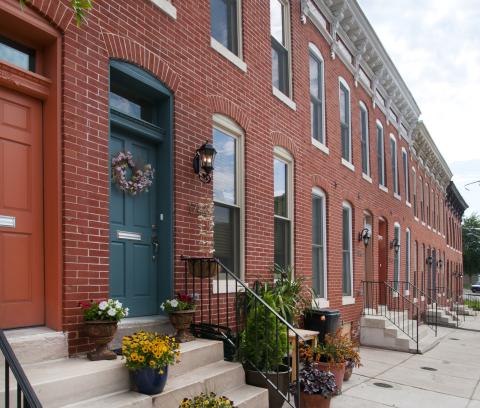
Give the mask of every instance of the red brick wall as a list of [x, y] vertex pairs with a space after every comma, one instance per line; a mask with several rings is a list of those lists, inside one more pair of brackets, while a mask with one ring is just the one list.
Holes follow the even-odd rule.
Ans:
[[[343, 321], [358, 321], [362, 305], [359, 289], [364, 273], [364, 245], [356, 239], [363, 226], [363, 210], [369, 210], [374, 218], [373, 248], [375, 275], [378, 269], [377, 240], [378, 216], [388, 220], [388, 241], [392, 240], [394, 222], [400, 222], [403, 243], [407, 226], [411, 231], [412, 251], [414, 241], [445, 250], [447, 259], [461, 265], [461, 255], [446, 246], [445, 239], [413, 220], [413, 210], [405, 205], [401, 147], [409, 148], [360, 86], [355, 87], [352, 75], [339, 59], [330, 58], [330, 48], [319, 32], [309, 23], [302, 25], [300, 21], [300, 0], [292, 1], [293, 98], [298, 108], [294, 112], [271, 93], [271, 57], [268, 2], [264, 0], [243, 1], [243, 52], [248, 68], [246, 74], [210, 48], [210, 18], [209, 1], [174, 1], [178, 18], [173, 20], [147, 0], [97, 0], [87, 22], [77, 29], [66, 8], [68, 0], [32, 0], [33, 6], [64, 31], [63, 50], [63, 103], [62, 108], [64, 200], [64, 328], [69, 334], [71, 353], [86, 351], [89, 346], [81, 331], [82, 318], [77, 302], [87, 299], [99, 299], [108, 296], [109, 242], [108, 202], [110, 183], [108, 177], [108, 58], [120, 58], [137, 64], [152, 72], [174, 92], [175, 261], [177, 278], [183, 273], [179, 255], [205, 255], [197, 243], [197, 218], [188, 211], [189, 203], [211, 198], [211, 185], [203, 185], [192, 172], [191, 162], [195, 149], [206, 139], [211, 138], [212, 114], [218, 112], [231, 117], [245, 129], [245, 263], [247, 280], [269, 279], [273, 258], [273, 147], [278, 144], [289, 150], [295, 159], [295, 271], [311, 280], [311, 193], [313, 185], [322, 188], [327, 196], [328, 295], [331, 307], [341, 308]], [[308, 44], [310, 40], [320, 49], [325, 60], [326, 127], [329, 156], [311, 145], [310, 131]], [[353, 206], [353, 252], [355, 305], [342, 307], [341, 256], [341, 216], [343, 200], [348, 200]], [[353, 155], [355, 173], [341, 165], [338, 90], [339, 75], [347, 81], [351, 90]], [[360, 99], [369, 107], [370, 156], [373, 184], [367, 183], [361, 175], [359, 107]], [[378, 189], [375, 134], [375, 119], [384, 123], [388, 194]], [[389, 133], [394, 134], [398, 142], [398, 163], [402, 202], [392, 196]], [[389, 276], [393, 275], [393, 251], [389, 249]], [[401, 261], [402, 278], [405, 270], [404, 246]], [[409, 156], [419, 176], [426, 177]]]

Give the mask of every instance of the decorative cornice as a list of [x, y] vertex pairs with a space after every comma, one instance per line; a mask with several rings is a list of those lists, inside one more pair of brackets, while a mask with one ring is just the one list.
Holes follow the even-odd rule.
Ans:
[[452, 173], [446, 162], [438, 149], [426, 127], [422, 121], [419, 121], [412, 137], [413, 147], [416, 153], [417, 158], [420, 159], [424, 166], [427, 173], [437, 181], [443, 190], [446, 189], [452, 177]]

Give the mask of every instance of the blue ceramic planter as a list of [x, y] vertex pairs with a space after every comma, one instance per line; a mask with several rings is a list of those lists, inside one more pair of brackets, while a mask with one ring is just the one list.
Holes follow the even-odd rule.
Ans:
[[138, 392], [149, 395], [159, 394], [164, 390], [166, 383], [168, 375], [168, 365], [163, 370], [163, 374], [160, 374], [158, 368], [157, 370], [150, 368], [145, 368], [133, 371], [132, 376]]

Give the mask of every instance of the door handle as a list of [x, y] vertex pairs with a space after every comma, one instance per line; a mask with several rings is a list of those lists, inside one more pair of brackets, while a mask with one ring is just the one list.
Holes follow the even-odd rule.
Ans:
[[152, 256], [152, 260], [155, 261], [158, 254], [159, 244], [159, 242], [157, 238], [155, 237], [153, 238], [152, 239], [152, 248], [153, 252]]

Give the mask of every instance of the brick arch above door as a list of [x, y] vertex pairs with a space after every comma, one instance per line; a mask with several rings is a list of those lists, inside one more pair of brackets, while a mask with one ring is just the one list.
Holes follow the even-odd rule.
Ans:
[[246, 132], [248, 131], [251, 124], [250, 118], [247, 112], [241, 107], [230, 100], [222, 96], [218, 95], [208, 95], [207, 98], [209, 104], [212, 112], [212, 114], [218, 113], [229, 117], [232, 119]]
[[162, 82], [173, 92], [177, 91], [182, 78], [164, 61], [156, 54], [144, 46], [126, 37], [111, 33], [103, 32], [102, 34], [108, 54], [110, 58], [118, 59], [133, 63], [150, 72]]

